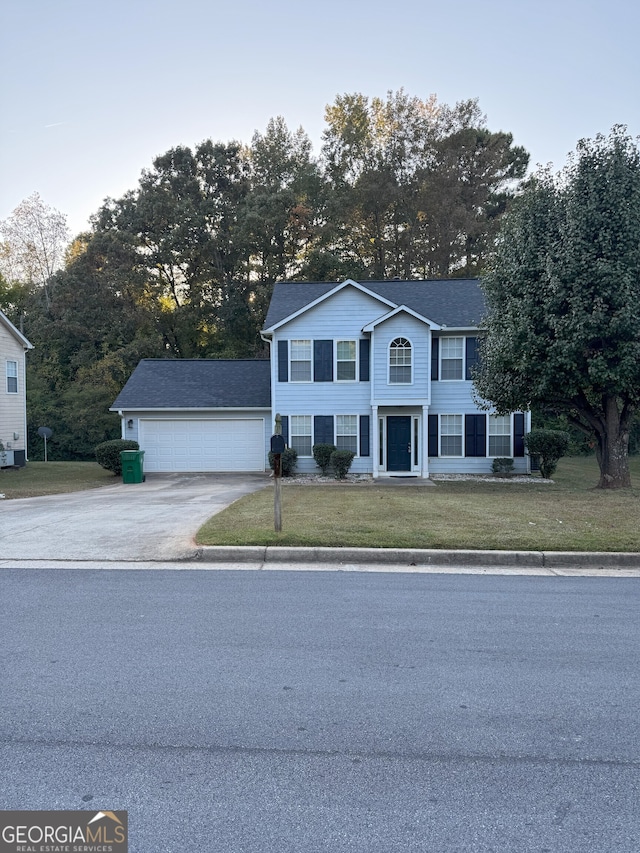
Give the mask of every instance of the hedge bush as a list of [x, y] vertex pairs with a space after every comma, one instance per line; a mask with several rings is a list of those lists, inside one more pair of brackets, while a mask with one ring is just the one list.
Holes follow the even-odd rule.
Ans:
[[139, 450], [139, 442], [132, 440], [116, 439], [101, 443], [95, 447], [95, 455], [98, 462], [102, 467], [113, 472], [116, 475], [122, 475], [122, 470], [120, 452], [128, 450]]
[[331, 456], [337, 449], [335, 445], [326, 443], [320, 443], [313, 446], [312, 451], [314, 459], [317, 465], [321, 470], [322, 474], [326, 475], [330, 469], [331, 465]]
[[514, 468], [514, 461], [512, 458], [504, 457], [497, 457], [493, 459], [492, 468], [492, 472], [495, 474], [504, 474], [513, 472]]
[[540, 472], [543, 478], [547, 479], [551, 478], [557, 467], [557, 463], [568, 451], [570, 440], [570, 435], [566, 431], [547, 429], [535, 429], [525, 435], [524, 441], [530, 456], [538, 456]]
[[[297, 466], [297, 451], [287, 446], [281, 456], [281, 473], [283, 477], [287, 477], [291, 476], [295, 473]], [[270, 451], [268, 455], [269, 465], [273, 471], [274, 466], [274, 454]]]
[[355, 456], [354, 452], [346, 450], [335, 450], [330, 457], [330, 463], [335, 473], [336, 479], [345, 479]]

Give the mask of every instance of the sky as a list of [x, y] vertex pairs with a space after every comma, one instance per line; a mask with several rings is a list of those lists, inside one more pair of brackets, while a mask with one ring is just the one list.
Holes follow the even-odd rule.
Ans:
[[153, 159], [176, 145], [194, 146], [203, 140], [250, 142], [255, 131], [264, 132], [269, 119], [281, 114], [292, 131], [302, 125], [319, 155], [325, 107], [341, 94], [359, 92], [372, 98], [403, 88], [407, 94], [425, 99], [433, 93], [445, 105], [476, 97], [492, 131], [507, 131], [530, 152], [532, 165], [552, 163], [559, 170], [579, 139], [607, 133], [614, 124], [625, 124], [634, 136], [640, 135], [640, 52], [637, 47], [640, 5], [634, 0], [410, 0], [402, 4], [370, 0], [111, 0], [0, 0], [0, 221], [34, 191], [47, 203], [65, 214], [73, 234], [83, 231], [106, 197], [117, 198], [136, 187], [142, 170], [151, 167]]

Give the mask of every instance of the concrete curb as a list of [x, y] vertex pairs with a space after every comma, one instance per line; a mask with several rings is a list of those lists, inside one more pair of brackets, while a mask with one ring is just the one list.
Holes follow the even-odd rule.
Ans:
[[640, 568], [640, 553], [588, 552], [486, 551], [464, 550], [350, 548], [265, 546], [204, 546], [198, 548], [193, 557], [194, 561], [209, 562], [277, 564], [313, 563], [447, 566], [502, 567], [554, 569], [586, 567], [591, 568]]

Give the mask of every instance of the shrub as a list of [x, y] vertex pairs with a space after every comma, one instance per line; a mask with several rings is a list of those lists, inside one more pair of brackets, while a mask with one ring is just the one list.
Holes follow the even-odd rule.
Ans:
[[498, 457], [493, 460], [492, 467], [493, 474], [505, 474], [513, 472], [514, 468], [514, 461], [512, 458], [504, 457]]
[[312, 451], [314, 459], [318, 467], [320, 468], [323, 475], [327, 474], [331, 466], [331, 455], [337, 450], [336, 445], [325, 443], [314, 444]]
[[336, 479], [345, 479], [355, 456], [354, 452], [346, 450], [334, 450], [330, 456], [330, 463], [335, 473]]
[[132, 440], [116, 439], [101, 443], [95, 447], [95, 455], [98, 462], [102, 467], [113, 472], [116, 475], [122, 475], [122, 470], [120, 452], [127, 450], [138, 450], [139, 446], [138, 442]]
[[538, 457], [540, 471], [543, 478], [547, 479], [551, 477], [555, 471], [559, 460], [566, 454], [569, 447], [570, 438], [568, 433], [564, 431], [547, 429], [537, 429], [530, 432], [525, 436], [524, 441], [530, 455]]
[[[291, 448], [287, 447], [281, 455], [281, 473], [283, 477], [288, 477], [294, 475], [297, 465], [297, 451]], [[274, 454], [270, 451], [268, 455], [269, 464], [272, 470], [274, 469]]]

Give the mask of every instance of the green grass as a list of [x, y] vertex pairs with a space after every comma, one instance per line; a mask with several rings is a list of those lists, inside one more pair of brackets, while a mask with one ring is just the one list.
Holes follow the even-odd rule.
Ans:
[[9, 468], [0, 470], [0, 492], [8, 499], [26, 498], [44, 495], [58, 494], [116, 484], [122, 481], [111, 472], [107, 471], [94, 462], [29, 462], [24, 468]]
[[[213, 517], [200, 529], [196, 540], [203, 545], [282, 545], [352, 547], [532, 550], [640, 551], [640, 489], [604, 491], [593, 488], [598, 480], [598, 467], [593, 458], [569, 458], [560, 461], [554, 484], [487, 483], [480, 481], [439, 482], [432, 487], [361, 485], [282, 485], [283, 531], [278, 535], [273, 529], [273, 487], [249, 495]], [[640, 457], [631, 458], [632, 478], [640, 484]]]

